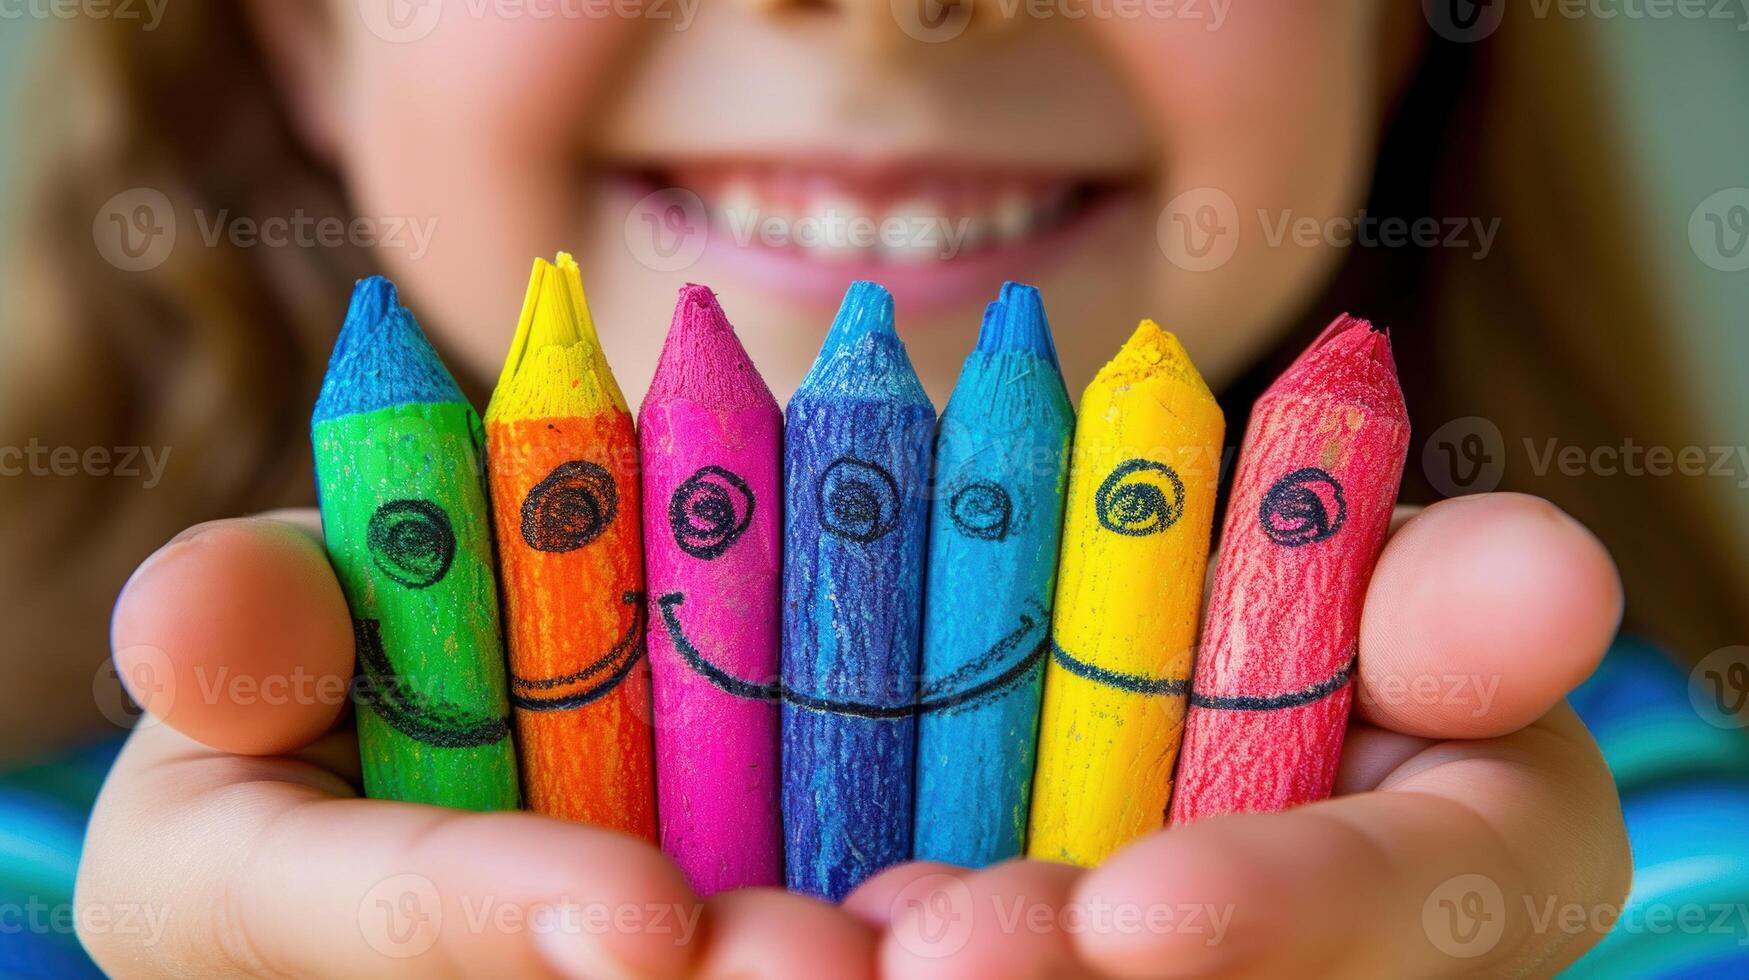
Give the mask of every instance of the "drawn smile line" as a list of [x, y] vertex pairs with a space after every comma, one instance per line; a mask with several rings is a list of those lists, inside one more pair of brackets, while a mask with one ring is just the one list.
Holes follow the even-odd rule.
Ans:
[[396, 674], [384, 648], [380, 620], [356, 618], [353, 622], [357, 657], [365, 683], [357, 689], [361, 698], [391, 727], [416, 741], [442, 748], [471, 748], [493, 744], [508, 736], [509, 730], [508, 718], [481, 716], [440, 696], [420, 692], [417, 687], [406, 683]]
[[[533, 711], [557, 711], [580, 707], [599, 699], [612, 691], [628, 676], [644, 652], [643, 637], [647, 621], [643, 591], [632, 590], [622, 593], [622, 604], [633, 607], [632, 621], [623, 635], [606, 654], [577, 671], [560, 677], [529, 679], [512, 675], [510, 701], [517, 708]], [[536, 696], [530, 692], [551, 690], [583, 681], [606, 671], [606, 675], [594, 684], [580, 691], [558, 697]]]
[[784, 688], [781, 682], [761, 684], [737, 678], [714, 664], [687, 638], [674, 610], [685, 602], [684, 593], [672, 592], [659, 596], [657, 604], [672, 645], [687, 665], [725, 693], [752, 700], [777, 701], [807, 710], [880, 720], [893, 720], [929, 712], [954, 710], [978, 706], [1002, 695], [1025, 679], [1045, 656], [1049, 636], [1042, 637], [1033, 649], [999, 674], [983, 682], [952, 693], [942, 693], [952, 686], [980, 673], [1006, 658], [1044, 619], [1022, 613], [1018, 627], [978, 657], [941, 679], [924, 685], [917, 699], [907, 703], [885, 704], [824, 698]]
[[1240, 711], [1271, 711], [1302, 706], [1322, 699], [1347, 686], [1357, 662], [1353, 657], [1332, 677], [1304, 689], [1273, 696], [1236, 695], [1228, 696], [1203, 694], [1191, 689], [1189, 678], [1156, 678], [1112, 671], [1076, 658], [1053, 641], [1051, 643], [1052, 658], [1064, 669], [1077, 676], [1132, 693], [1152, 695], [1188, 696], [1189, 705], [1199, 708]]

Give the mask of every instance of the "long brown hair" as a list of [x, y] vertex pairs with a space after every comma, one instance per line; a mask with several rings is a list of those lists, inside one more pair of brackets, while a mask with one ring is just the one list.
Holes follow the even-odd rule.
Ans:
[[[105, 611], [131, 568], [171, 534], [196, 521], [311, 500], [306, 417], [351, 281], [371, 271], [368, 256], [353, 248], [244, 249], [200, 241], [194, 221], [220, 214], [349, 216], [340, 179], [304, 151], [273, 91], [238, 4], [183, 0], [150, 33], [119, 20], [88, 20], [66, 28], [37, 98], [38, 183], [9, 293], [12, 324], [0, 370], [0, 447], [147, 447], [172, 453], [161, 482], [147, 492], [137, 478], [40, 474], [0, 480], [0, 623], [7, 623], [9, 655], [0, 662], [12, 751], [69, 734], [96, 721], [82, 694], [103, 663]], [[1727, 481], [1576, 478], [1533, 471], [1520, 448], [1526, 439], [1583, 447], [1635, 442], [1672, 447], [1708, 441], [1667, 355], [1657, 288], [1637, 254], [1627, 174], [1598, 99], [1583, 26], [1562, 18], [1523, 19], [1481, 45], [1435, 42], [1387, 134], [1369, 207], [1371, 215], [1500, 217], [1495, 251], [1484, 261], [1447, 249], [1355, 249], [1326, 293], [1304, 311], [1307, 326], [1347, 307], [1393, 324], [1415, 421], [1423, 438], [1451, 419], [1479, 415], [1498, 427], [1508, 451], [1502, 487], [1547, 495], [1598, 531], [1622, 564], [1633, 625], [1691, 658], [1749, 635], [1745, 564], [1724, 520], [1735, 489]], [[184, 228], [163, 264], [132, 273], [106, 258], [92, 223], [122, 194], [142, 187], [162, 193]], [[1419, 456], [1410, 465], [1410, 495], [1436, 496]], [[1241, 396], [1276, 365], [1266, 362], [1235, 390]]]

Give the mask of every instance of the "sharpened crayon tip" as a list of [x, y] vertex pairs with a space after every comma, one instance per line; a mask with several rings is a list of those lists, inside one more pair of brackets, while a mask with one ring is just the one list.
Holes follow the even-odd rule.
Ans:
[[1093, 384], [1135, 384], [1160, 375], [1170, 376], [1199, 391], [1209, 391], [1189, 354], [1177, 337], [1150, 319], [1144, 319], [1112, 360], [1097, 374]]
[[868, 281], [856, 281], [851, 284], [828, 333], [827, 346], [839, 346], [871, 332], [892, 332], [894, 328], [894, 305], [892, 296], [882, 285]]
[[976, 350], [983, 353], [1024, 352], [1037, 354], [1057, 367], [1057, 356], [1039, 291], [1035, 287], [1007, 281], [1001, 289], [1000, 298], [987, 309]]
[[467, 401], [410, 312], [399, 303], [397, 289], [388, 279], [379, 276], [362, 280], [356, 285], [345, 322], [339, 332], [313, 413], [313, 422], [404, 404], [460, 402]]
[[775, 398], [747, 354], [715, 296], [708, 287], [688, 283], [680, 289], [671, 325], [640, 412], [653, 406], [682, 398], [725, 411], [763, 405], [777, 411]]

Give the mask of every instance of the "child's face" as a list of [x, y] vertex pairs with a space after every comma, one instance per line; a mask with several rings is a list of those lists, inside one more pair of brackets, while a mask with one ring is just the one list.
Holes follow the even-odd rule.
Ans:
[[[642, 393], [683, 281], [713, 286], [779, 396], [791, 390], [813, 356], [845, 283], [871, 277], [894, 288], [902, 333], [932, 394], [942, 399], [1002, 278], [1042, 287], [1072, 387], [1078, 388], [1145, 315], [1179, 333], [1215, 385], [1248, 363], [1338, 258], [1333, 244], [1302, 244], [1282, 223], [1356, 214], [1367, 186], [1382, 113], [1413, 56], [1419, 5], [1381, 0], [975, 0], [969, 23], [934, 0], [643, 0], [641, 17], [610, 0], [329, 0], [326, 24], [288, 13], [280, 0], [256, 0], [254, 14], [311, 143], [339, 166], [362, 218], [436, 220], [428, 250], [382, 248], [379, 259], [426, 323], [479, 377], [493, 376], [514, 325], [530, 260], [565, 248], [578, 253], [597, 323], [630, 398]], [[687, 234], [689, 207], [717, 220], [708, 236]]]

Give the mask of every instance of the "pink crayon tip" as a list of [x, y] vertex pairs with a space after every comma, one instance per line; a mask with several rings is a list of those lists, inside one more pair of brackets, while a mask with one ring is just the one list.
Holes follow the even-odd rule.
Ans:
[[644, 407], [676, 400], [685, 400], [726, 410], [777, 403], [756, 368], [710, 288], [690, 283], [681, 288], [671, 324], [651, 385], [644, 401]]

